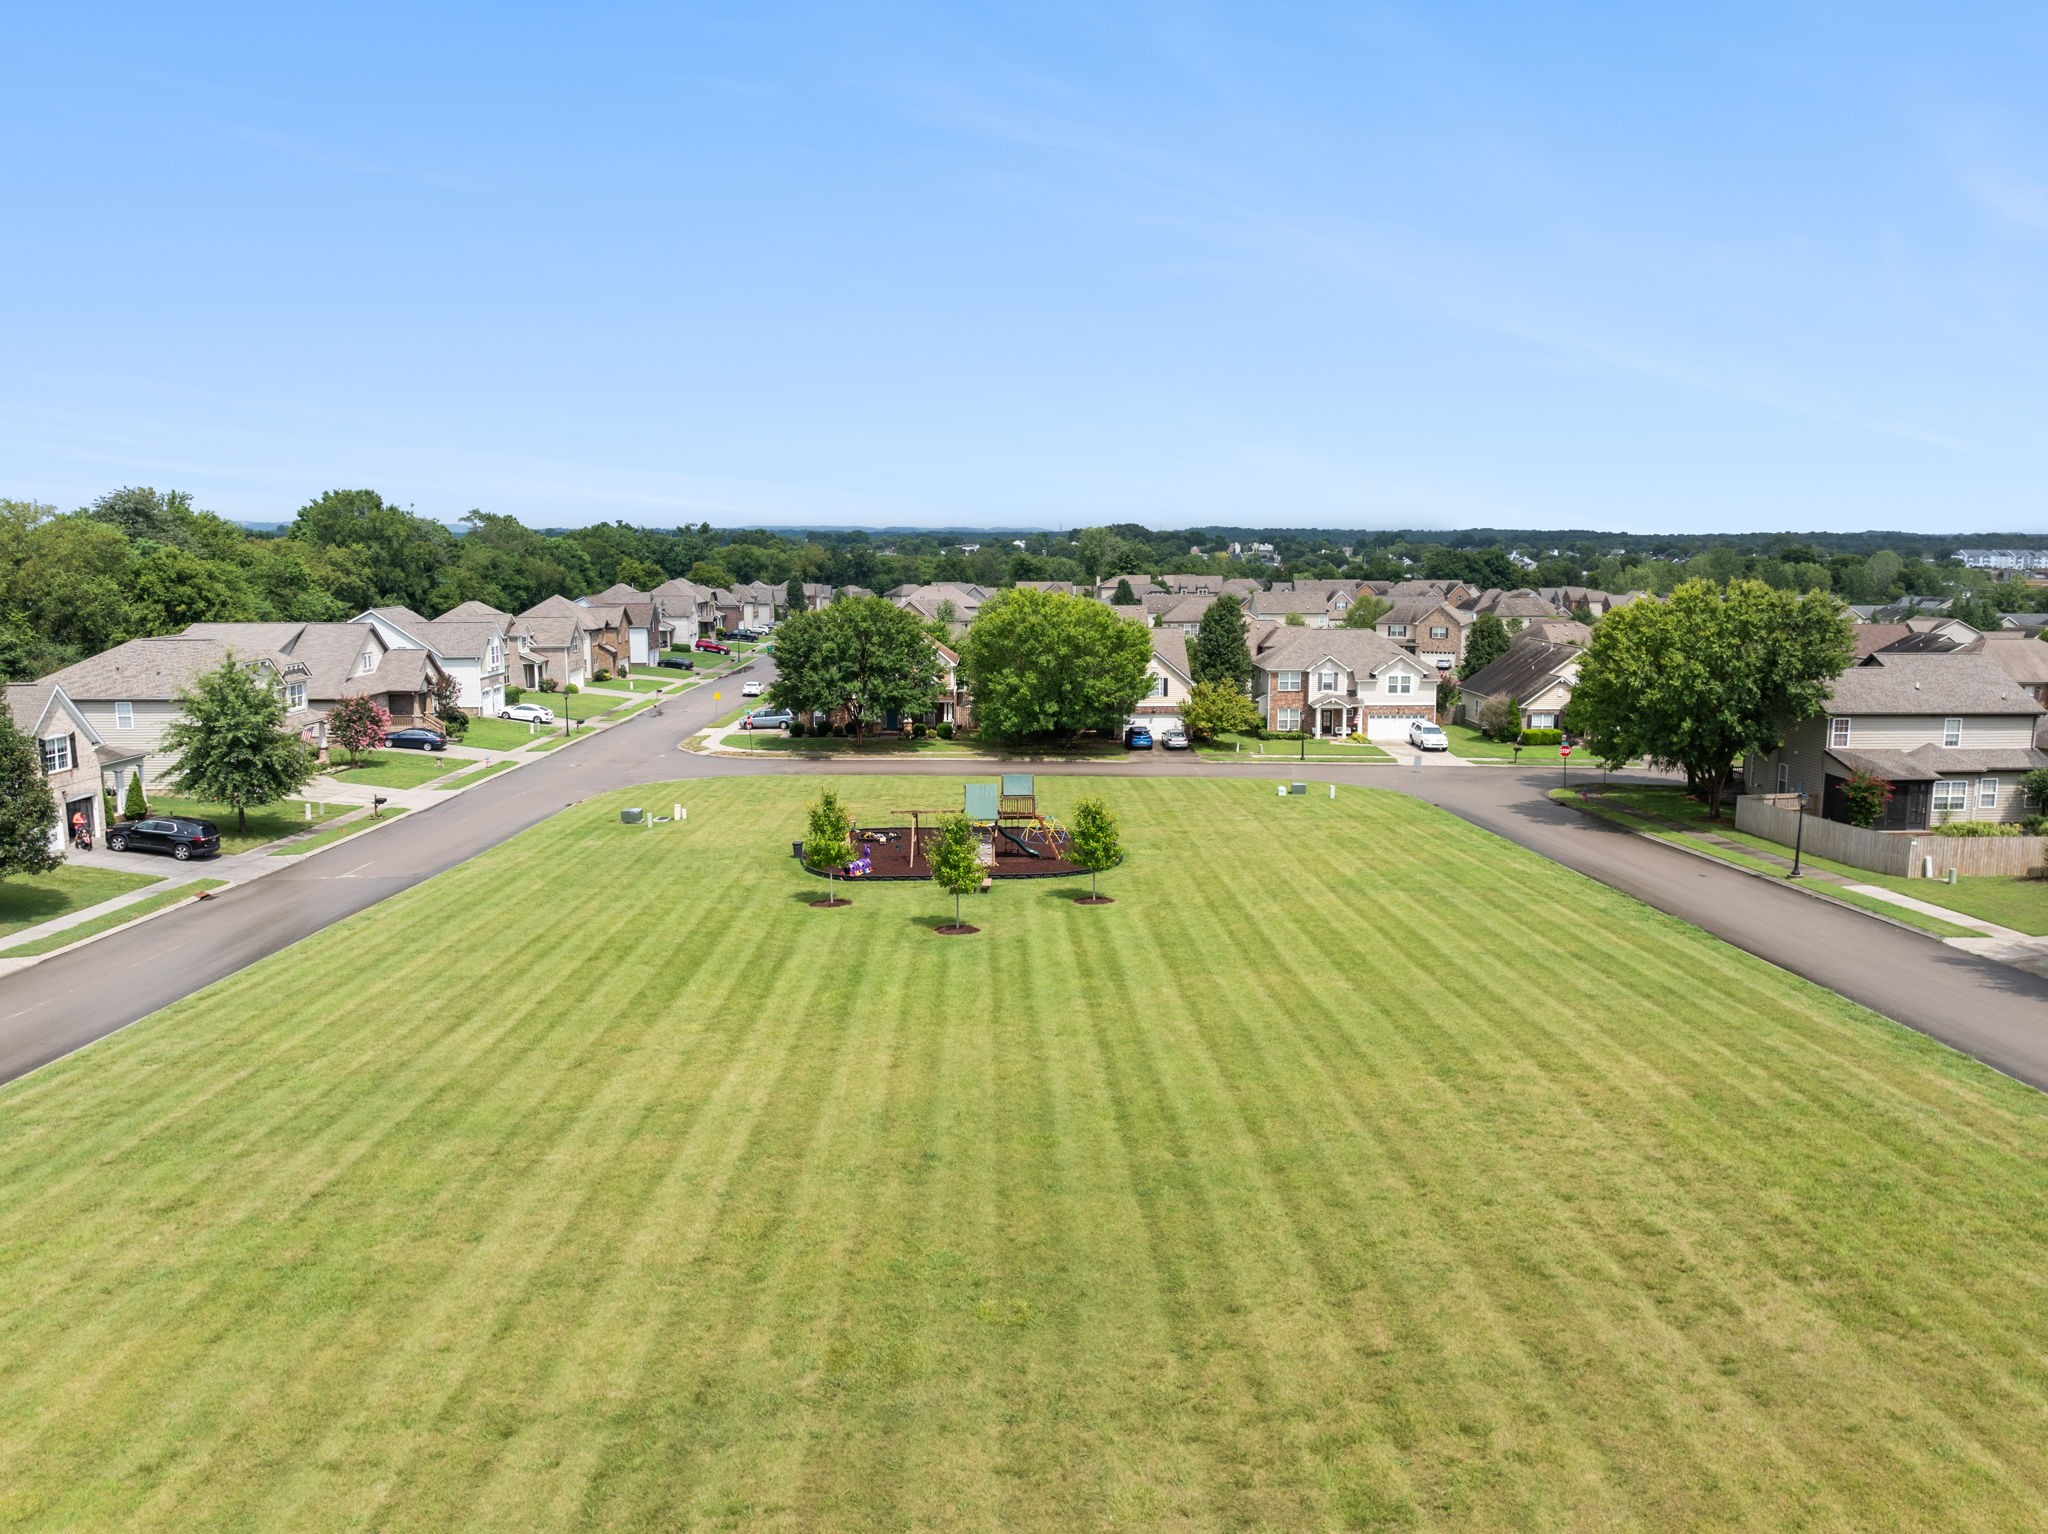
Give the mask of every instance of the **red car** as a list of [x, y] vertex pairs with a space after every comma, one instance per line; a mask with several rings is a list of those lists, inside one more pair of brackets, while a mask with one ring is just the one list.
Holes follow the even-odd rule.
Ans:
[[726, 645], [713, 640], [701, 638], [695, 642], [694, 648], [698, 651], [726, 655], [731, 653], [730, 647]]

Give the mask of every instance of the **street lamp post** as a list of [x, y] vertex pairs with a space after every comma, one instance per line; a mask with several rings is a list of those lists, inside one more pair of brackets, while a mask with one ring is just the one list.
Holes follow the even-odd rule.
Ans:
[[1796, 790], [1796, 794], [1799, 814], [1795, 827], [1795, 856], [1793, 866], [1787, 878], [1798, 878], [1801, 873], [1801, 859], [1803, 848], [1803, 827], [1809, 796], [1801, 783]]

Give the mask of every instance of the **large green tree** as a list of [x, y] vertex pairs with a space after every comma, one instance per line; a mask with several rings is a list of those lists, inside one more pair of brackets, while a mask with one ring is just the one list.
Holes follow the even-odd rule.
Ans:
[[1249, 733], [1259, 728], [1261, 717], [1257, 704], [1238, 686], [1225, 682], [1197, 682], [1180, 707], [1180, 716], [1190, 735], [1197, 741], [1210, 740], [1220, 735]]
[[1394, 604], [1385, 598], [1369, 592], [1361, 592], [1347, 610], [1341, 626], [1352, 629], [1372, 629], [1392, 608]]
[[1253, 665], [1248, 643], [1248, 628], [1241, 602], [1233, 595], [1221, 595], [1205, 610], [1189, 652], [1189, 662], [1192, 682], [1225, 684], [1241, 690], [1251, 681]]
[[246, 828], [246, 808], [278, 802], [305, 785], [315, 772], [313, 756], [302, 741], [284, 727], [286, 704], [270, 670], [259, 665], [242, 665], [231, 656], [179, 694], [180, 715], [164, 731], [164, 746], [175, 757], [172, 786], [201, 800], [235, 808], [240, 828]]
[[1826, 593], [1797, 594], [1755, 581], [1736, 581], [1724, 589], [1703, 581], [1680, 584], [1667, 601], [1638, 601], [1605, 616], [1581, 660], [1570, 711], [1595, 754], [1612, 767], [1642, 756], [1684, 769], [1690, 787], [1718, 817], [1726, 779], [1739, 757], [1776, 748], [1789, 726], [1822, 710], [1834, 679], [1854, 660], [1853, 632], [1838, 600]]
[[38, 745], [16, 726], [10, 710], [0, 706], [0, 878], [17, 874], [37, 875], [54, 869], [61, 860], [50, 844], [59, 814], [52, 790], [42, 771]]
[[1117, 731], [1149, 686], [1150, 635], [1146, 627], [1091, 599], [1027, 588], [1014, 588], [997, 595], [981, 608], [966, 636], [963, 668], [972, 697], [977, 733], [1002, 742], [1069, 736], [1084, 730]]
[[432, 594], [442, 570], [458, 558], [457, 540], [447, 527], [389, 503], [373, 490], [335, 490], [324, 493], [300, 509], [289, 535], [320, 550], [350, 551], [363, 563], [378, 603], [405, 605], [420, 610], [433, 610]]
[[834, 603], [820, 610], [794, 612], [776, 631], [775, 652], [778, 676], [768, 691], [769, 702], [805, 717], [812, 711], [844, 710], [856, 733], [890, 713], [912, 716], [926, 712], [936, 705], [940, 678], [939, 657], [921, 619], [881, 597], [860, 597]]
[[1469, 628], [1459, 669], [1460, 679], [1469, 678], [1506, 653], [1511, 643], [1511, 638], [1504, 623], [1491, 612], [1477, 617]]

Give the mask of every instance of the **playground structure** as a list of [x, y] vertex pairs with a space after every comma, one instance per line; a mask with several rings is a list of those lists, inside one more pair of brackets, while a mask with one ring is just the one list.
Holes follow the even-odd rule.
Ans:
[[852, 833], [857, 855], [844, 872], [850, 879], [922, 879], [931, 877], [928, 846], [936, 831], [924, 823], [963, 814], [975, 831], [980, 847], [980, 858], [988, 879], [1070, 876], [1085, 872], [1068, 858], [1068, 834], [1058, 821], [1037, 807], [1033, 777], [1028, 774], [1002, 774], [1000, 783], [967, 782], [959, 808], [893, 807], [888, 814], [909, 819], [909, 825], [858, 827]]

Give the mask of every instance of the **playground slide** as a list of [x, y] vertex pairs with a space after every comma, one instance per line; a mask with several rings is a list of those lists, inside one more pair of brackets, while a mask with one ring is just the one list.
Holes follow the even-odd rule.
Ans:
[[995, 828], [998, 834], [1011, 842], [1027, 856], [1036, 859], [1041, 859], [1044, 855], [1032, 848], [1023, 840], [1006, 828], [999, 825]]

